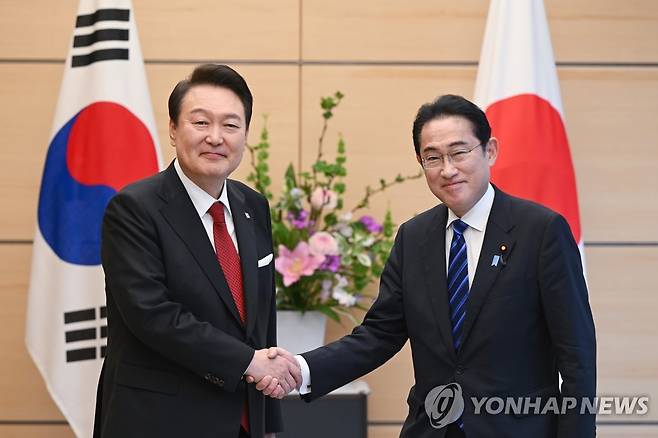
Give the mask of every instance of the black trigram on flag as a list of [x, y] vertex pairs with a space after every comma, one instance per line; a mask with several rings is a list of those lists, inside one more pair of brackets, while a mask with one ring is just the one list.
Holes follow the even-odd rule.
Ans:
[[[83, 67], [99, 61], [116, 60], [129, 60], [129, 50], [124, 42], [129, 42], [129, 31], [128, 27], [130, 15], [130, 9], [100, 9], [91, 14], [77, 16], [76, 25], [76, 30], [73, 43], [74, 53], [72, 57], [72, 67]], [[75, 49], [88, 48], [87, 52]]]
[[[65, 340], [67, 345], [66, 358], [66, 362], [72, 362], [86, 360], [94, 360], [99, 357], [104, 358], [106, 350], [107, 327], [106, 316], [106, 306], [98, 308], [99, 316], [97, 320], [96, 308], [91, 308], [73, 311], [64, 313], [65, 333]], [[100, 338], [102, 345], [99, 345]]]

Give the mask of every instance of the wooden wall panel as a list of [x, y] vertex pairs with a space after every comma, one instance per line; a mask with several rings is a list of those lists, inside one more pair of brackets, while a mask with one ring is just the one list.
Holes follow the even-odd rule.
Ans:
[[[0, 421], [9, 420], [63, 420], [61, 414], [48, 395], [43, 381], [25, 347], [25, 317], [32, 245], [8, 245], [0, 245], [0, 317], [4, 328], [0, 333], [0, 349], [2, 356], [0, 363]], [[1, 427], [0, 436], [4, 436]]]
[[58, 0], [56, 7], [49, 0], [35, 0], [30, 2], [24, 2], [4, 1], [0, 2], [0, 46], [0, 58], [40, 59], [53, 58], [63, 59], [66, 55], [71, 39], [74, 26], [78, 2], [74, 0]]
[[[221, 2], [206, 0], [192, 0], [184, 2], [163, 2], [155, 0], [141, 0], [133, 2], [134, 11], [143, 52], [145, 58], [173, 60], [237, 60], [253, 60], [257, 59], [280, 60], [296, 59], [298, 55], [299, 15], [299, 0], [286, 0], [274, 2], [226, 0]], [[0, 58], [40, 59], [47, 58], [63, 59], [67, 54], [74, 27], [78, 1], [72, 0], [58, 2], [56, 7], [46, 0], [37, 0], [33, 2], [11, 2], [5, 1], [0, 4], [0, 40], [4, 41], [0, 49]]]
[[47, 424], [43, 425], [0, 425], [0, 436], [4, 438], [75, 438], [74, 433], [68, 425], [54, 425]]
[[658, 426], [654, 425], [646, 426], [624, 425], [599, 425], [597, 428], [597, 436], [600, 438], [651, 438], [658, 436]]
[[[303, 58], [308, 60], [391, 61], [475, 61], [479, 59], [488, 5], [487, 0], [470, 0], [458, 2], [437, 2], [429, 0], [410, 2], [401, 0], [352, 2], [347, 0], [328, 2], [317, 0], [305, 0], [303, 4]], [[651, 0], [638, 0], [625, 4], [622, 9], [616, 0], [585, 0], [574, 2], [567, 0], [546, 0], [546, 8], [552, 32], [556, 59], [563, 62], [655, 62], [658, 56], [658, 4]]]
[[583, 234], [586, 241], [658, 241], [658, 198], [655, 194], [658, 189], [658, 150], [655, 140], [658, 136], [658, 125], [655, 121], [658, 113], [658, 69], [618, 68], [561, 68], [559, 72], [566, 122], [577, 179]]
[[4, 171], [0, 173], [0, 198], [12, 214], [0, 214], [0, 239], [33, 239], [39, 187], [52, 126], [54, 112], [62, 76], [62, 67], [58, 65], [0, 64], [0, 94], [5, 104], [0, 106], [0, 118], [3, 122], [2, 159], [4, 164]]
[[[296, 59], [298, 55], [299, 8], [302, 12], [303, 58], [311, 60], [365, 60], [476, 61], [479, 56], [488, 2], [481, 0], [436, 3], [427, 0], [410, 3], [399, 0], [383, 2], [324, 2], [316, 0], [289, 0], [269, 4], [253, 0], [247, 2], [196, 0], [183, 4], [146, 0], [134, 2], [135, 14], [145, 57], [160, 59]], [[577, 2], [566, 0], [547, 0], [546, 4], [557, 60], [567, 62], [655, 62], [658, 54], [658, 5], [651, 0], [634, 0], [621, 7], [613, 0], [585, 0]], [[0, 6], [0, 38], [4, 43], [0, 49], [0, 58], [64, 58], [70, 41], [77, 5], [74, 0], [66, 0], [53, 9], [48, 1], [38, 0], [34, 2], [3, 2]]]
[[375, 426], [368, 426], [368, 437], [375, 438], [398, 438], [401, 430], [401, 426], [390, 426], [379, 425]]
[[372, 0], [355, 2], [346, 0], [330, 2], [319, 0], [304, 0], [303, 5], [303, 60], [329, 60], [368, 61], [376, 60], [397, 61], [473, 61], [479, 56], [488, 2], [484, 0], [468, 0], [457, 2], [440, 2], [426, 0], [410, 2], [399, 0], [380, 1]]
[[633, 0], [625, 2], [623, 6], [616, 0], [545, 0], [546, 11], [549, 18], [549, 24], [557, 62], [642, 62], [655, 63], [658, 58], [658, 3], [652, 0]]
[[181, 2], [164, 2], [156, 0], [135, 1], [135, 14], [145, 57], [158, 59], [259, 60], [279, 60], [294, 59], [298, 58], [299, 19], [299, 0], [284, 0], [273, 2], [265, 2], [258, 0], [225, 0], [220, 2], [211, 0], [196, 0]]
[[[648, 394], [652, 402], [658, 399], [658, 351], [655, 347], [656, 329], [656, 320], [655, 315], [658, 308], [658, 280], [652, 273], [658, 265], [658, 248], [587, 248], [586, 255], [591, 304], [597, 329], [598, 378], [599, 384], [598, 393], [602, 395], [619, 394]], [[635, 420], [654, 421], [658, 420], [658, 410], [649, 408], [649, 412], [641, 417], [622, 417], [606, 416], [604, 420]]]

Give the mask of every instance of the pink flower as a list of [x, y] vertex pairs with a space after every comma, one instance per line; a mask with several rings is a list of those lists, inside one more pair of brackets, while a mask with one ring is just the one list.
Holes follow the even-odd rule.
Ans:
[[339, 253], [338, 243], [330, 233], [322, 231], [313, 234], [309, 240], [310, 250], [313, 254], [320, 255], [338, 255]]
[[311, 196], [310, 202], [312, 206], [315, 210], [325, 209], [330, 211], [336, 208], [338, 199], [338, 194], [330, 190], [319, 187], [314, 190]]
[[299, 242], [293, 251], [291, 251], [283, 245], [279, 245], [279, 254], [275, 261], [275, 268], [283, 277], [283, 282], [284, 286], [288, 286], [299, 280], [301, 276], [309, 276], [313, 274], [317, 268], [321, 265], [325, 258], [323, 255], [318, 255], [311, 253], [309, 246], [306, 242]]

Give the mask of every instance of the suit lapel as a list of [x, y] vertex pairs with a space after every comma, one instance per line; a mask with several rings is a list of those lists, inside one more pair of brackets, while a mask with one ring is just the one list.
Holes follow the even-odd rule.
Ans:
[[165, 181], [162, 196], [167, 202], [161, 211], [164, 217], [188, 248], [196, 261], [201, 267], [218, 294], [238, 323], [240, 323], [240, 318], [234, 301], [207, 234], [194, 206], [177, 174], [172, 164], [165, 172]]
[[424, 277], [426, 282], [425, 289], [432, 307], [432, 313], [435, 317], [443, 341], [452, 359], [457, 359], [453, 345], [451, 324], [449, 316], [445, 250], [445, 236], [447, 217], [447, 208], [441, 204], [437, 209], [438, 214], [434, 218], [428, 230], [426, 238], [420, 246], [420, 255], [423, 261], [425, 273]]
[[504, 262], [494, 263], [494, 257], [502, 255], [501, 246], [507, 245], [505, 257], [510, 254], [515, 242], [513, 236], [508, 233], [513, 227], [509, 212], [509, 204], [507, 196], [498, 190], [496, 190], [494, 201], [489, 217], [482, 247], [471, 289], [463, 332], [463, 341], [465, 345], [469, 333], [499, 273], [504, 267]]
[[258, 260], [256, 236], [252, 217], [253, 213], [246, 204], [244, 195], [238, 189], [236, 184], [227, 179], [227, 190], [237, 237], [240, 258], [242, 270], [243, 286], [246, 310], [247, 329], [246, 332], [248, 337], [255, 325], [258, 313]]

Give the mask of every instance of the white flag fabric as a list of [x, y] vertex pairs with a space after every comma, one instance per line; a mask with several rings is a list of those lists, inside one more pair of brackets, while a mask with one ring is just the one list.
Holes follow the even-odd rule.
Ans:
[[129, 183], [157, 172], [161, 163], [156, 131], [137, 32], [130, 0], [81, 0], [79, 6], [56, 111], [41, 184], [34, 241], [26, 326], [26, 345], [45, 382], [50, 394], [78, 437], [92, 436], [96, 389], [106, 343], [104, 278], [100, 260], [101, 222], [105, 207], [112, 196]]
[[567, 220], [583, 255], [582, 238], [575, 177], [568, 140], [566, 133], [558, 80], [548, 25], [542, 0], [491, 0], [475, 87], [475, 101], [485, 111], [492, 126], [492, 133], [500, 142], [499, 153], [496, 163], [492, 170], [492, 181], [508, 193], [540, 203], [562, 214]]

